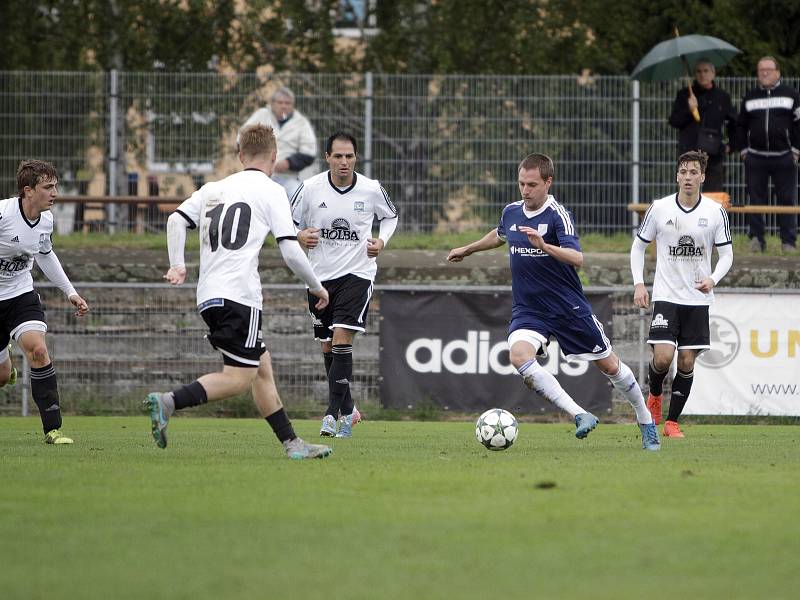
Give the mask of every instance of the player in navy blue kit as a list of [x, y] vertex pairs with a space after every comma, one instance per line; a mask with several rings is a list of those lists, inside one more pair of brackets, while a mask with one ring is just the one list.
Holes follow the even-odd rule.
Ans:
[[627, 399], [635, 410], [642, 437], [643, 449], [656, 451], [661, 447], [657, 431], [632, 371], [613, 353], [611, 345], [585, 296], [577, 272], [584, 262], [571, 214], [548, 193], [553, 181], [554, 169], [552, 160], [544, 154], [531, 154], [520, 163], [518, 170], [518, 183], [522, 200], [509, 204], [504, 208], [498, 227], [479, 240], [465, 246], [451, 250], [447, 261], [458, 262], [473, 253], [496, 248], [508, 242], [512, 280], [513, 306], [508, 340], [511, 361], [527, 386], [572, 416], [576, 425], [575, 436], [582, 440], [598, 425], [598, 419], [575, 402], [552, 375], [537, 363], [536, 356], [543, 352], [552, 336], [558, 341], [561, 349], [569, 360], [579, 359], [592, 361]]

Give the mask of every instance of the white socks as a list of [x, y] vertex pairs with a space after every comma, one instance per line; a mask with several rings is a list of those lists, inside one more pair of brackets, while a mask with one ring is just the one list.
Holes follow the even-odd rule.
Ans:
[[648, 424], [653, 422], [652, 417], [646, 406], [642, 393], [636, 380], [632, 372], [628, 366], [620, 360], [619, 363], [619, 369], [616, 374], [607, 376], [617, 390], [623, 394], [635, 410], [638, 423], [643, 424]]
[[[579, 414], [588, 412], [578, 405], [561, 386], [554, 376], [541, 367], [535, 360], [531, 360], [518, 370], [526, 386], [535, 391], [543, 397], [574, 417]], [[641, 405], [645, 406], [643, 400]]]

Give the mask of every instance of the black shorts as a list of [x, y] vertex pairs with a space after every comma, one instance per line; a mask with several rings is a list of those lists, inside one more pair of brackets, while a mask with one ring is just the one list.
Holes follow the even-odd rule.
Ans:
[[329, 294], [329, 303], [326, 308], [321, 311], [314, 309], [318, 300], [314, 295], [308, 294], [309, 309], [312, 319], [315, 339], [321, 341], [332, 341], [332, 328], [339, 327], [364, 333], [369, 304], [373, 291], [373, 285], [372, 281], [349, 274], [339, 278], [322, 282]]
[[653, 303], [652, 317], [647, 344], [666, 343], [674, 345], [680, 350], [685, 349], [693, 349], [701, 352], [710, 348], [709, 309], [708, 305], [683, 305], [662, 301], [657, 301]]
[[224, 365], [247, 368], [257, 368], [262, 354], [266, 351], [261, 330], [262, 324], [262, 311], [227, 299], [217, 298], [202, 302], [198, 309], [210, 332], [206, 337], [213, 347], [223, 355]]
[[38, 294], [33, 290], [12, 298], [0, 301], [0, 348], [5, 348], [9, 343], [12, 336], [16, 339], [20, 333], [25, 331], [27, 327], [19, 327], [25, 324], [30, 324], [30, 328], [40, 331], [46, 331], [45, 313]]

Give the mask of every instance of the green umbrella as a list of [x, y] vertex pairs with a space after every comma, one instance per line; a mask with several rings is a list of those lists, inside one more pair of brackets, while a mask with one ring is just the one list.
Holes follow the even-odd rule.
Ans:
[[653, 47], [640, 61], [630, 76], [634, 79], [645, 82], [650, 82], [676, 79], [686, 75], [689, 67], [694, 65], [699, 59], [706, 59], [717, 67], [722, 67], [741, 51], [723, 40], [711, 36], [697, 35], [688, 35], [673, 38], [662, 42]]

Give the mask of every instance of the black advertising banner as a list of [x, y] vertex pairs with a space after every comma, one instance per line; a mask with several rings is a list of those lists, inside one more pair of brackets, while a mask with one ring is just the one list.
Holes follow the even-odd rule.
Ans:
[[[381, 403], [387, 408], [410, 409], [431, 404], [449, 410], [464, 412], [480, 412], [497, 406], [519, 414], [559, 411], [556, 407], [527, 388], [509, 361], [507, 341], [507, 327], [511, 312], [511, 293], [424, 291], [382, 291], [380, 297], [380, 345]], [[599, 414], [611, 407], [612, 386], [596, 367], [585, 361], [568, 362], [561, 353], [555, 340], [551, 340], [548, 359], [540, 359], [540, 364], [555, 376], [567, 392], [586, 410]], [[611, 298], [606, 294], [589, 294], [588, 299], [611, 341]]]

